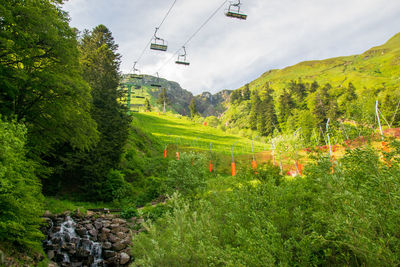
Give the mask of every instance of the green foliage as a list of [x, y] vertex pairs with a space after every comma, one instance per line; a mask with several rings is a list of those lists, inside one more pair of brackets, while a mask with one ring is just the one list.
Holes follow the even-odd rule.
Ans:
[[148, 98], [146, 98], [145, 103], [145, 107], [146, 111], [147, 111], [151, 112], [152, 110], [152, 108], [150, 102]]
[[197, 110], [196, 103], [195, 99], [193, 98], [190, 103], [189, 105], [190, 117], [193, 118], [198, 114]]
[[274, 265], [293, 266], [392, 266], [400, 264], [399, 250], [400, 244], [399, 232], [400, 178], [399, 142], [393, 142], [391, 153], [386, 153], [385, 157], [389, 164], [379, 160], [379, 154], [371, 148], [359, 149], [348, 151], [335, 167], [335, 173], [331, 172], [332, 162], [326, 157], [320, 158], [318, 162], [307, 167], [306, 177], [293, 180], [282, 179], [275, 167], [262, 167], [257, 175], [261, 184], [242, 183], [231, 190], [208, 194], [204, 200], [191, 202], [175, 195], [168, 203], [173, 208], [155, 223], [146, 225], [147, 232], [135, 237], [133, 249], [136, 266], [270, 266]]
[[103, 200], [108, 202], [115, 201], [113, 202], [118, 202], [130, 195], [132, 194], [132, 190], [131, 185], [126, 182], [123, 173], [120, 172], [122, 171], [111, 169], [108, 174], [106, 178], [106, 181], [104, 185], [104, 193]]
[[129, 207], [125, 209], [121, 212], [120, 216], [125, 219], [129, 219], [133, 217], [138, 217], [138, 211], [136, 207]]
[[167, 189], [165, 190], [170, 193], [177, 191], [184, 195], [194, 195], [198, 191], [205, 188], [206, 183], [207, 171], [207, 162], [206, 158], [202, 154], [186, 153], [182, 153], [180, 156], [180, 160], [174, 160], [170, 161], [168, 165], [166, 185]]
[[36, 164], [25, 156], [27, 152], [25, 148], [27, 130], [23, 125], [12, 122], [5, 122], [0, 119], [0, 242], [4, 242], [16, 245], [20, 248], [29, 249], [27, 253], [31, 254], [31, 248], [37, 251], [41, 250], [41, 241], [43, 237], [39, 229], [42, 219], [39, 217], [43, 214], [42, 203], [43, 199], [40, 182], [35, 175]]
[[[276, 128], [285, 133], [294, 132], [293, 125], [301, 125], [305, 133], [304, 137], [308, 144], [313, 145], [315, 141], [311, 134], [314, 130], [320, 133], [321, 127], [325, 133], [324, 127], [327, 120], [334, 121], [354, 121], [359, 125], [372, 127], [375, 123], [375, 112], [374, 108], [375, 100], [379, 100], [381, 110], [389, 125], [399, 125], [400, 112], [398, 112], [399, 106], [399, 81], [396, 74], [400, 71], [398, 60], [400, 53], [399, 45], [400, 39], [400, 34], [397, 34], [385, 44], [371, 49], [360, 55], [341, 57], [317, 61], [308, 61], [280, 70], [272, 70], [265, 73], [260, 77], [252, 82], [234, 91], [231, 97], [231, 103], [224, 115], [223, 120], [229, 123], [232, 128], [250, 128], [265, 136], [272, 135], [271, 129], [265, 129], [264, 125], [270, 128], [272, 123], [264, 123], [263, 119], [259, 120], [257, 114], [271, 114], [275, 115], [279, 123]], [[250, 106], [243, 96], [243, 92], [249, 89], [253, 96], [267, 94], [272, 89], [273, 103], [268, 111], [262, 111], [265, 106], [261, 104], [262, 97], [252, 99]], [[303, 120], [305, 115], [309, 116], [308, 123]], [[343, 137], [334, 136], [339, 139]]]
[[144, 208], [139, 211], [140, 215], [146, 220], [150, 220], [154, 222], [160, 218], [166, 213], [171, 211], [171, 209], [170, 205], [166, 205], [166, 204], [161, 203], [154, 206], [150, 205], [146, 205]]
[[[111, 192], [119, 199], [126, 186], [122, 186], [122, 180], [113, 175], [107, 177], [110, 173], [110, 169], [117, 169], [128, 137], [130, 119], [126, 114], [126, 110], [117, 102], [118, 94], [117, 90], [120, 78], [118, 72], [120, 61], [120, 55], [116, 52], [118, 47], [114, 42], [111, 32], [103, 25], [99, 25], [90, 32], [85, 31], [80, 42], [81, 61], [83, 68], [84, 77], [92, 88], [93, 106], [91, 111], [91, 115], [96, 121], [100, 135], [100, 139], [94, 148], [89, 151], [74, 151], [65, 157], [74, 165], [68, 167], [72, 173], [79, 177], [79, 184], [82, 190], [85, 192], [84, 197], [89, 200], [99, 200], [110, 201], [112, 196], [107, 194]], [[61, 173], [61, 178], [57, 178], [64, 180], [68, 173]]]
[[75, 31], [69, 27], [67, 14], [60, 9], [59, 1], [39, 0], [14, 0], [12, 1], [2, 1], [0, 8], [0, 51], [0, 87], [3, 91], [0, 95], [0, 113], [7, 116], [16, 115], [18, 121], [25, 121], [28, 128], [28, 142], [31, 151], [39, 155], [43, 153], [48, 154], [55, 144], [67, 142], [72, 146], [81, 149], [89, 149], [98, 139], [95, 122], [90, 116], [91, 98], [90, 89], [86, 82], [82, 79]]

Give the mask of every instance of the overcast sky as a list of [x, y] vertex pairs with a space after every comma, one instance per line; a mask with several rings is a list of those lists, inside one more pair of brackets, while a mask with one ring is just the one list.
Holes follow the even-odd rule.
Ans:
[[[395, 34], [400, 31], [400, 0], [242, 0], [242, 11], [248, 15], [248, 20], [242, 21], [224, 16], [225, 5], [205, 27], [197, 34], [187, 46], [188, 59], [191, 63], [189, 67], [174, 64], [176, 58], [172, 56], [212, 13], [222, 4], [224, 0], [177, 0], [176, 5], [157, 34], [168, 42], [168, 52], [153, 51], [147, 48], [137, 67], [145, 74], [155, 75], [158, 70], [161, 77], [178, 82], [184, 88], [196, 94], [206, 91], [215, 92], [225, 89], [235, 89], [255, 79], [270, 69], [282, 68], [306, 60], [322, 59], [332, 57], [358, 54], [374, 46], [382, 44]], [[122, 56], [121, 72], [129, 73], [134, 63], [138, 58], [174, 0], [70, 0], [63, 6], [71, 18], [71, 26], [81, 29], [91, 29], [101, 23], [110, 29], [119, 47], [119, 52]]]

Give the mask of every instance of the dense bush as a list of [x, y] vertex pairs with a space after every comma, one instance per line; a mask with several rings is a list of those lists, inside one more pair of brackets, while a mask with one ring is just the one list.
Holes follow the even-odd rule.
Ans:
[[399, 143], [394, 143], [392, 152], [385, 155], [386, 162], [382, 161], [378, 153], [370, 148], [348, 151], [335, 167], [332, 174], [332, 163], [329, 158], [323, 157], [316, 163], [307, 168], [305, 177], [289, 180], [278, 177], [276, 169], [270, 168], [259, 172], [260, 184], [244, 183], [230, 191], [210, 195], [205, 199], [197, 202], [175, 197], [171, 200], [172, 210], [154, 224], [148, 225], [148, 232], [135, 237], [133, 249], [137, 266], [264, 266], [278, 265], [287, 266], [395, 266], [400, 264], [400, 209], [400, 162], [398, 158], [400, 154]]
[[200, 154], [190, 153], [182, 153], [180, 156], [180, 160], [173, 160], [169, 162], [167, 173], [166, 188], [167, 193], [173, 193], [174, 191], [178, 191], [182, 194], [187, 195], [194, 195], [197, 191], [202, 189], [206, 186], [207, 168], [207, 161], [204, 155]]
[[0, 118], [0, 243], [7, 242], [18, 246], [21, 248], [27, 248], [37, 250], [41, 250], [41, 240], [43, 236], [39, 230], [40, 223], [42, 222], [41, 215], [43, 214], [42, 205], [43, 198], [41, 194], [41, 186], [39, 181], [35, 175], [36, 164], [30, 160], [26, 158], [26, 152], [25, 148], [26, 140], [26, 128], [20, 124], [3, 122]]
[[125, 219], [129, 219], [133, 217], [137, 217], [138, 215], [138, 209], [137, 211], [136, 207], [129, 207], [127, 208], [122, 211], [120, 216]]

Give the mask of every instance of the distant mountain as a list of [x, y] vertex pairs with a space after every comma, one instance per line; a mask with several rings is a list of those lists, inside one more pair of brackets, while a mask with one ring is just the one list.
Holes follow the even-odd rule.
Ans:
[[304, 82], [311, 82], [315, 81], [321, 84], [329, 83], [335, 87], [339, 87], [350, 82], [357, 88], [383, 87], [397, 89], [400, 82], [400, 33], [398, 33], [383, 45], [372, 48], [360, 55], [331, 58], [323, 60], [306, 61], [281, 69], [267, 71], [257, 79], [250, 83], [250, 90], [260, 89], [267, 84], [279, 93], [281, 89], [285, 88], [290, 81], [300, 79]]
[[[200, 95], [195, 96], [190, 92], [184, 89], [176, 82], [149, 75], [143, 75], [143, 79], [139, 80], [132, 78], [129, 74], [125, 74], [123, 77], [122, 83], [134, 84], [139, 92], [137, 93], [149, 99], [152, 105], [155, 107], [158, 96], [161, 91], [161, 88], [166, 88], [168, 96], [171, 102], [172, 111], [188, 117], [190, 113], [188, 107], [192, 99], [195, 98], [198, 111], [201, 115], [205, 117], [213, 115], [213, 116], [217, 116], [224, 112], [226, 108], [224, 104], [228, 102], [232, 91], [225, 90], [213, 95], [209, 92], [205, 92]], [[157, 84], [162, 87], [156, 87]]]
[[229, 102], [230, 96], [233, 91], [231, 90], [224, 90], [212, 95], [211, 93], [207, 92], [203, 92], [202, 94], [195, 96], [197, 108], [199, 113], [203, 115], [202, 116], [206, 117], [211, 116], [218, 116], [222, 114], [226, 109], [226, 104]]
[[[230, 101], [223, 117], [223, 121], [236, 128], [250, 128], [267, 137], [276, 127], [282, 130], [304, 127], [304, 117], [311, 121], [310, 125], [319, 128], [328, 118], [358, 120], [362, 123], [373, 124], [375, 117], [375, 101], [379, 100], [381, 113], [387, 118], [392, 118], [395, 122], [400, 120], [397, 110], [399, 106], [400, 94], [400, 32], [382, 45], [374, 47], [359, 55], [355, 55], [303, 62], [281, 69], [269, 70], [253, 81], [236, 90], [231, 94]], [[311, 125], [316, 121], [318, 125]]]

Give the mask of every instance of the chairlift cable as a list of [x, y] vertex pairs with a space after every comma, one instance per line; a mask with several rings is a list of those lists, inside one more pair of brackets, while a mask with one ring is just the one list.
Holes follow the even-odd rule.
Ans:
[[[229, 0], [224, 0], [223, 2], [207, 19], [186, 41], [181, 47], [183, 47], [187, 45], [204, 27], [217, 13], [228, 1]], [[158, 72], [160, 72], [172, 59], [178, 55], [182, 48], [180, 48], [158, 69]]]

